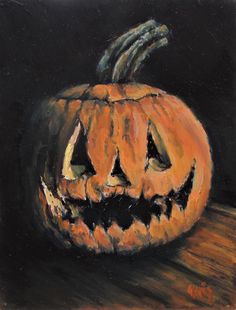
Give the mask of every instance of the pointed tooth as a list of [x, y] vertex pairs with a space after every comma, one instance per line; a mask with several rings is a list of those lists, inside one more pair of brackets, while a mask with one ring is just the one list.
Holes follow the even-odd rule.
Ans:
[[150, 236], [147, 227], [140, 221], [134, 218], [133, 222], [129, 228], [125, 230], [123, 236], [121, 240], [117, 246], [117, 250], [121, 252], [135, 251], [133, 252], [135, 252], [149, 245]]
[[184, 211], [181, 205], [180, 205], [175, 202], [173, 202], [172, 205], [172, 216], [173, 218], [177, 218], [181, 217], [181, 219], [185, 219], [184, 218], [183, 214], [184, 215], [183, 211]]
[[159, 244], [158, 236], [157, 233], [159, 229], [159, 221], [156, 216], [152, 215], [151, 218], [149, 230], [149, 232], [151, 236], [151, 243], [157, 243]]
[[164, 228], [167, 236], [167, 240], [170, 241], [177, 237], [179, 235], [182, 228], [178, 226], [176, 219], [171, 216], [171, 217], [169, 220], [166, 215], [161, 215], [160, 222], [161, 226], [162, 224]]
[[113, 221], [111, 226], [107, 229], [107, 234], [112, 238], [112, 242], [115, 244], [119, 243], [120, 241], [123, 237], [124, 232], [120, 226], [115, 222]]
[[137, 235], [139, 235], [139, 236], [145, 243], [145, 240], [148, 234], [148, 231], [146, 225], [141, 221], [135, 218], [133, 218], [133, 225], [134, 225], [133, 227]]
[[166, 222], [167, 224], [167, 219], [162, 215], [161, 215], [159, 220], [155, 215], [152, 215], [149, 231], [151, 237], [150, 240], [151, 244], [153, 244], [157, 245], [166, 243], [168, 240], [168, 235], [166, 234], [165, 227]]
[[113, 245], [109, 236], [106, 232], [102, 226], [98, 225], [97, 225], [93, 233], [95, 240], [96, 240], [99, 247], [101, 251], [101, 252], [105, 252], [109, 253], [110, 252], [114, 252], [114, 250]]
[[171, 217], [168, 220], [168, 217], [164, 214], [163, 213], [160, 217], [160, 230], [161, 228], [165, 231], [166, 241], [164, 242], [170, 241], [174, 239], [178, 236], [184, 231], [183, 226], [185, 222], [185, 218], [183, 212], [181, 212], [178, 206], [172, 201]]
[[70, 225], [70, 234], [73, 241], [77, 246], [85, 246], [90, 250], [95, 250], [97, 253], [98, 247], [98, 245], [95, 239], [90, 231], [88, 227], [83, 221], [83, 220], [79, 218], [79, 219], [76, 220], [75, 223]]
[[181, 209], [181, 205], [180, 207], [177, 203], [173, 203], [172, 208], [172, 216], [173, 220], [180, 229], [180, 233], [185, 231], [186, 230], [185, 227], [186, 221], [185, 217], [185, 213], [183, 209]]
[[168, 221], [168, 219], [165, 214], [161, 214], [160, 217], [160, 225], [167, 225]]

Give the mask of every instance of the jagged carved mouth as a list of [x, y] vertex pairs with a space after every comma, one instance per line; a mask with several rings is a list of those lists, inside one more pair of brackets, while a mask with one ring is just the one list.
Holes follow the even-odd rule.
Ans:
[[66, 199], [63, 203], [62, 212], [61, 212], [63, 220], [69, 220], [70, 223], [74, 223], [80, 217], [86, 225], [93, 231], [97, 225], [101, 225], [104, 229], [108, 229], [114, 221], [124, 230], [129, 228], [135, 219], [142, 221], [148, 227], [153, 214], [159, 219], [163, 213], [169, 220], [172, 212], [173, 203], [179, 206], [180, 210], [184, 210], [187, 206], [189, 196], [192, 190], [195, 167], [192, 168], [184, 183], [178, 191], [170, 191], [168, 195], [164, 196], [155, 195], [150, 201], [141, 196], [138, 200], [125, 195], [120, 195], [111, 197], [101, 200], [101, 202], [97, 203], [90, 201]]

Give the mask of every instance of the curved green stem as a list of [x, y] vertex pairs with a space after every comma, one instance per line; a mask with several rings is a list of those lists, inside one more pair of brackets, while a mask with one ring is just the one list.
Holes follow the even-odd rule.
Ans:
[[114, 63], [119, 55], [122, 53], [142, 35], [158, 26], [158, 25], [154, 20], [150, 20], [142, 24], [137, 27], [133, 28], [119, 37], [113, 42], [111, 44], [105, 51], [98, 64], [97, 69], [97, 73], [99, 77], [100, 81], [102, 81], [106, 82], [107, 79], [110, 79], [110, 77]]
[[97, 66], [97, 73], [101, 82], [105, 83], [108, 82], [117, 82], [133, 80], [135, 74], [138, 70], [145, 59], [149, 56], [151, 52], [162, 46], [168, 45], [168, 41], [166, 37], [169, 33], [168, 28], [164, 25], [160, 25], [152, 19], [132, 29], [115, 40], [104, 53]]

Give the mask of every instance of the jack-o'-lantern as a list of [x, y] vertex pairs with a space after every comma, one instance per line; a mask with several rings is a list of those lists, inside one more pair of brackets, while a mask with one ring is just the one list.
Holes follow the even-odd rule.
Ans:
[[62, 92], [43, 105], [47, 115], [42, 123], [41, 135], [44, 135], [44, 144], [39, 147], [37, 162], [40, 180], [38, 186], [39, 209], [45, 227], [66, 246], [77, 246], [97, 253], [108, 252], [131, 253], [148, 247], [167, 243], [189, 230], [199, 218], [206, 204], [210, 188], [212, 164], [207, 136], [202, 126], [190, 110], [180, 99], [157, 88], [133, 82], [133, 77], [147, 56], [153, 51], [168, 43], [168, 28], [151, 20], [130, 30], [114, 41], [105, 52], [96, 69], [102, 84], [92, 85], [86, 84], [72, 87]]

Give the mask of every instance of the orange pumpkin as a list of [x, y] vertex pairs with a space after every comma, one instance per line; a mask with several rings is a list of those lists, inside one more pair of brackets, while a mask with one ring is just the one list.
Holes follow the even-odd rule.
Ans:
[[105, 52], [99, 63], [97, 70], [102, 83], [94, 86], [88, 84], [76, 86], [65, 90], [49, 101], [44, 107], [48, 115], [42, 123], [47, 140], [43, 161], [38, 162], [40, 174], [39, 195], [39, 207], [45, 227], [66, 246], [76, 246], [97, 252], [117, 252], [128, 253], [138, 251], [149, 246], [167, 243], [189, 230], [199, 218], [206, 204], [210, 188], [212, 165], [209, 143], [203, 127], [190, 110], [180, 99], [157, 88], [132, 82], [133, 77], [146, 57], [154, 50], [168, 43], [168, 28], [164, 25], [160, 25], [151, 20], [129, 31], [113, 42]]

